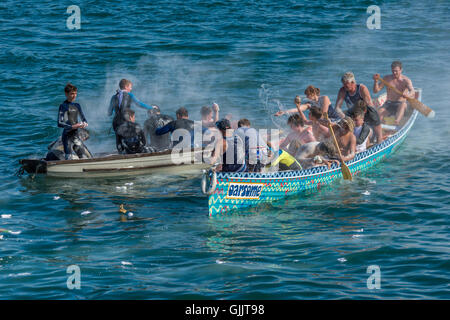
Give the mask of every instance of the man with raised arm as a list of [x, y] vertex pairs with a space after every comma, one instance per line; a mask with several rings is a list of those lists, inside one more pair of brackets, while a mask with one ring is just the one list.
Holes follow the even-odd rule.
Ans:
[[[391, 65], [392, 74], [384, 76], [383, 79], [404, 94], [400, 95], [388, 87], [386, 87], [387, 93], [387, 100], [379, 110], [380, 118], [382, 119], [386, 116], [395, 115], [395, 124], [399, 125], [404, 115], [407, 106], [406, 102], [406, 98], [415, 98], [415, 93], [414, 88], [410, 79], [406, 76], [402, 74], [402, 63], [399, 61], [394, 61]], [[384, 85], [381, 81], [379, 83], [380, 75], [376, 73], [373, 77], [374, 81], [373, 92], [377, 93], [383, 89]]]

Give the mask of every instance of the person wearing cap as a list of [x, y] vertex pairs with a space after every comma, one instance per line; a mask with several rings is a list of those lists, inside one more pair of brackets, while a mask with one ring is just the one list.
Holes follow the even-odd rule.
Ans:
[[[377, 143], [381, 143], [383, 140], [380, 116], [374, 106], [370, 94], [369, 89], [363, 84], [357, 84], [353, 72], [347, 72], [340, 78], [343, 85], [340, 89], [338, 93], [336, 104], [335, 103], [336, 110], [342, 118], [346, 116], [352, 117], [354, 112], [354, 108], [359, 101], [363, 100], [367, 104], [367, 109], [364, 121], [373, 128], [375, 134], [377, 139]], [[342, 112], [342, 107], [344, 100], [348, 108], [347, 112]]]
[[156, 129], [164, 126], [174, 120], [170, 115], [161, 114], [159, 106], [154, 105], [152, 110], [148, 110], [148, 119], [144, 123], [144, 133], [147, 140], [147, 146], [157, 152], [165, 150], [170, 149], [171, 145], [170, 134], [169, 132], [162, 135], [156, 135]]
[[210, 161], [212, 163], [220, 162], [220, 165], [215, 169], [224, 172], [242, 172], [246, 170], [245, 155], [244, 144], [242, 140], [238, 135], [234, 135], [229, 119], [222, 119], [215, 123], [222, 136], [222, 139], [218, 139]]

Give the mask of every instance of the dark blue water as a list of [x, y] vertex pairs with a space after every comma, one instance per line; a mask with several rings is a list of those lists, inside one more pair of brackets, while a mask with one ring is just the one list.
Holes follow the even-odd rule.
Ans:
[[[381, 1], [381, 30], [369, 30], [366, 25], [368, 1], [271, 2], [273, 1], [150, 1], [116, 2], [76, 1], [81, 10], [81, 30], [67, 30], [67, 2], [40, 1], [0, 2], [0, 195], [0, 227], [16, 233], [0, 232], [0, 299], [187, 299], [317, 299], [365, 298], [420, 299], [450, 299], [449, 194], [449, 83], [450, 11], [448, 1]], [[405, 74], [423, 91], [423, 101], [438, 113], [434, 121], [420, 116], [403, 145], [392, 157], [349, 183], [344, 182], [241, 213], [209, 219], [206, 197], [201, 194], [198, 180], [159, 176], [92, 180], [15, 177], [19, 158], [44, 155], [47, 145], [61, 133], [56, 126], [57, 107], [64, 99], [63, 86], [69, 81], [78, 86], [78, 99], [90, 123], [91, 137], [87, 144], [93, 152], [113, 150], [114, 138], [109, 132], [110, 120], [106, 115], [107, 104], [122, 77], [134, 82], [134, 93], [143, 101], [161, 106], [164, 113], [172, 114], [180, 106], [187, 106], [193, 119], [199, 119], [200, 106], [218, 101], [222, 114], [232, 113], [235, 120], [246, 116], [258, 127], [279, 127], [287, 118], [275, 119], [270, 114], [281, 108], [292, 108], [292, 99], [311, 83], [335, 101], [342, 73], [352, 69], [358, 81], [372, 87], [372, 73], [389, 74], [391, 61], [401, 59]], [[77, 264], [81, 270], [81, 289], [68, 290], [66, 268]], [[376, 265], [381, 269], [381, 289], [367, 289], [367, 266]], [[117, 209], [122, 202], [135, 216], [122, 223]], [[143, 123], [146, 112], [138, 110], [137, 121]]]

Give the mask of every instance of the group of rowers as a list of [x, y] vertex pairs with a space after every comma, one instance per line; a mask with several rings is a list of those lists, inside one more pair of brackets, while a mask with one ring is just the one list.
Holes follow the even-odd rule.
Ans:
[[[383, 105], [377, 109], [372, 101], [369, 89], [363, 83], [357, 83], [353, 72], [346, 72], [341, 78], [342, 86], [338, 93], [336, 103], [332, 105], [328, 96], [320, 94], [320, 89], [311, 85], [306, 88], [305, 93], [307, 100], [303, 103], [298, 95], [294, 100], [295, 108], [277, 112], [275, 116], [289, 115], [287, 123], [290, 128], [289, 134], [284, 139], [274, 139], [252, 128], [248, 118], [233, 122], [230, 114], [219, 120], [219, 105], [215, 103], [201, 108], [201, 129], [202, 139], [200, 145], [193, 140], [196, 123], [190, 119], [187, 109], [181, 106], [176, 112], [176, 119], [162, 113], [158, 106], [150, 106], [138, 100], [132, 93], [132, 82], [123, 78], [119, 83], [119, 90], [112, 96], [108, 110], [108, 115], [113, 117], [112, 125], [116, 138], [116, 148], [120, 154], [152, 153], [172, 149], [182, 144], [197, 147], [209, 148], [211, 152], [207, 161], [217, 165], [216, 170], [228, 172], [259, 172], [269, 166], [277, 166], [277, 170], [296, 170], [313, 166], [326, 165], [330, 167], [333, 162], [337, 163], [353, 159], [358, 152], [362, 152], [372, 145], [381, 143], [385, 138], [381, 124], [388, 117], [393, 117], [393, 124], [400, 126], [407, 107], [406, 98], [415, 98], [415, 93], [411, 80], [402, 73], [402, 65], [400, 61], [394, 61], [391, 65], [392, 74], [386, 76], [382, 79], [403, 94], [399, 94], [387, 86], [387, 99]], [[70, 83], [65, 86], [66, 99], [59, 107], [58, 126], [63, 128], [62, 137], [50, 145], [46, 160], [63, 160], [93, 158], [83, 141], [90, 137], [86, 129], [88, 124], [80, 105], [74, 102], [77, 95], [77, 88]], [[148, 118], [144, 123], [144, 129], [137, 123], [132, 105], [147, 109]], [[384, 86], [379, 74], [374, 74], [373, 92], [378, 93]], [[177, 130], [190, 133], [191, 139], [182, 134], [177, 134]], [[347, 107], [346, 111], [341, 110], [345, 101]], [[337, 146], [333, 139], [332, 130], [336, 138]], [[308, 119], [303, 113], [309, 112]]]

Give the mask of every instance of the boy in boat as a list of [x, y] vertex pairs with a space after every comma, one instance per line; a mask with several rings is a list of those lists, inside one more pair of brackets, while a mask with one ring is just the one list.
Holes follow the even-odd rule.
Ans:
[[329, 118], [333, 121], [337, 121], [341, 118], [338, 113], [332, 105], [328, 96], [324, 95], [320, 95], [320, 89], [313, 86], [309, 85], [304, 92], [308, 100], [305, 104], [301, 104], [301, 100], [299, 96], [295, 97], [294, 102], [297, 108], [290, 109], [286, 111], [280, 111], [275, 114], [275, 116], [279, 116], [288, 113], [294, 113], [304, 111], [309, 108], [313, 106], [318, 108], [322, 113], [326, 112]]
[[294, 114], [289, 117], [287, 123], [290, 127], [291, 131], [286, 138], [282, 140], [279, 147], [280, 149], [288, 147], [287, 151], [292, 155], [295, 155], [297, 152], [299, 147], [304, 144], [311, 142], [316, 141], [312, 131], [312, 127], [306, 127], [304, 121], [299, 114]]
[[124, 112], [124, 116], [127, 122], [122, 123], [117, 129], [117, 134], [118, 140], [117, 149], [120, 154], [130, 154], [143, 153], [147, 152], [146, 145], [146, 141], [144, 133], [139, 124], [135, 123], [135, 111], [129, 109]]
[[125, 79], [121, 79], [119, 83], [119, 88], [113, 96], [112, 96], [108, 110], [108, 116], [111, 116], [114, 112], [114, 116], [112, 124], [113, 129], [116, 134], [116, 144], [118, 144], [117, 129], [119, 126], [127, 121], [124, 115], [126, 110], [131, 109], [131, 103], [139, 107], [149, 110], [153, 108], [140, 101], [131, 93], [132, 89], [132, 81]]
[[[353, 72], [347, 72], [342, 76], [341, 81], [343, 85], [339, 90], [336, 103], [336, 110], [340, 115], [342, 117], [349, 116], [353, 116], [353, 111], [355, 106], [358, 101], [363, 100], [367, 106], [367, 110], [365, 114], [365, 122], [373, 128], [377, 139], [377, 143], [381, 143], [383, 140], [380, 116], [375, 108], [374, 108], [368, 88], [362, 84], [357, 84]], [[342, 106], [344, 101], [346, 102], [348, 109], [344, 114], [342, 111]]]
[[372, 131], [370, 127], [364, 121], [366, 109], [365, 103], [362, 101], [360, 101], [355, 110], [353, 115], [353, 119], [355, 127], [354, 128], [354, 134], [356, 138], [356, 153], [362, 152], [366, 150], [370, 143], [370, 140], [372, 136]]
[[267, 163], [268, 155], [267, 151], [268, 147], [266, 142], [264, 140], [260, 135], [256, 129], [251, 127], [251, 122], [247, 119], [243, 118], [238, 121], [238, 129], [234, 132], [244, 141], [245, 153], [245, 158], [248, 172], [260, 172], [263, 165]]
[[310, 120], [307, 119], [302, 110], [299, 110], [300, 117], [301, 117], [306, 125], [311, 125], [313, 134], [315, 138], [316, 141], [322, 141], [329, 137], [330, 135], [328, 127], [327, 127], [319, 122], [319, 121], [322, 117], [323, 114], [321, 110], [316, 106], [312, 106], [309, 110], [309, 118]]
[[69, 160], [73, 151], [77, 154], [79, 158], [89, 158], [93, 157], [78, 137], [78, 129], [87, 127], [88, 124], [80, 105], [74, 102], [77, 96], [77, 87], [69, 83], [65, 87], [64, 91], [65, 91], [66, 100], [59, 106], [58, 117], [58, 126], [63, 128], [61, 139], [64, 147], [65, 160]]
[[[180, 107], [176, 112], [176, 118], [178, 119], [172, 121], [165, 125], [156, 129], [156, 135], [163, 135], [169, 132], [173, 134], [176, 130], [181, 129], [187, 130], [190, 136], [191, 145], [194, 138], [194, 121], [190, 120], [188, 112], [186, 108]], [[174, 146], [180, 143], [183, 139], [183, 132], [179, 131], [180, 135], [177, 141], [173, 141]]]
[[246, 170], [245, 155], [244, 144], [241, 138], [237, 135], [233, 135], [233, 129], [231, 129], [231, 122], [227, 119], [222, 119], [216, 123], [217, 130], [218, 129], [223, 137], [217, 141], [211, 158], [209, 163], [213, 164], [219, 161], [220, 163], [215, 170], [225, 172], [242, 172]]
[[[386, 75], [383, 79], [404, 94], [400, 95], [386, 86], [387, 94], [387, 100], [379, 110], [381, 120], [386, 116], [395, 115], [395, 124], [399, 125], [404, 115], [407, 106], [406, 102], [406, 98], [415, 98], [415, 92], [412, 82], [409, 78], [402, 74], [402, 63], [399, 61], [393, 61], [391, 67], [392, 75]], [[384, 85], [383, 83], [379, 82], [380, 76], [378, 73], [373, 76], [374, 81], [373, 92], [377, 93], [383, 89]]]
[[164, 114], [161, 114], [159, 106], [153, 106], [154, 109], [148, 110], [148, 119], [144, 123], [144, 133], [147, 140], [147, 146], [156, 152], [162, 151], [171, 148], [170, 132], [162, 135], [156, 135], [156, 129], [165, 125], [174, 120], [172, 117]]

